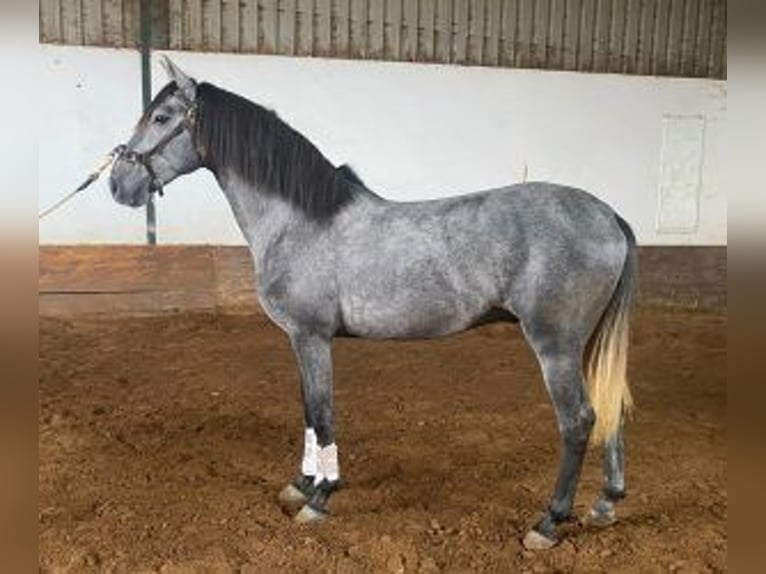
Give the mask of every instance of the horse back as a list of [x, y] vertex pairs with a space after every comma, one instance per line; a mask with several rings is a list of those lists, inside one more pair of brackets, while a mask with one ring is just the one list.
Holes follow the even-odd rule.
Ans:
[[597, 307], [620, 271], [625, 252], [625, 240], [613, 211], [605, 204], [584, 191], [546, 183], [530, 183], [446, 199], [412, 203], [370, 202], [349, 209], [347, 216], [338, 221], [336, 249], [338, 295], [344, 326], [352, 334], [375, 337], [410, 337], [435, 336], [462, 330], [478, 322], [495, 308], [514, 314], [524, 313], [541, 298], [559, 302], [566, 300], [567, 291], [587, 300], [582, 293], [592, 289], [594, 302], [582, 301], [584, 308]]

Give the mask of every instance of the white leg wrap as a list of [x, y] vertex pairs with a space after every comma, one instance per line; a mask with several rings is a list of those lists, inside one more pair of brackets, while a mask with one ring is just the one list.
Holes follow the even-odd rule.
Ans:
[[337, 481], [339, 477], [338, 448], [334, 442], [326, 447], [319, 449], [317, 459], [317, 472], [315, 476], [315, 484], [319, 484], [324, 479], [331, 481]]
[[310, 476], [316, 476], [317, 472], [317, 461], [319, 449], [315, 432], [312, 427], [305, 430], [304, 451], [301, 470], [303, 475]]

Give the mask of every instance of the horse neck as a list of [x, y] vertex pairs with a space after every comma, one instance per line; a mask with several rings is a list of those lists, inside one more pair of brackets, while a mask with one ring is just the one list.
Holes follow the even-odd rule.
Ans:
[[223, 192], [229, 203], [236, 221], [251, 249], [256, 258], [264, 256], [270, 245], [301, 224], [301, 216], [284, 200], [275, 194], [267, 194], [252, 184], [245, 182], [240, 178], [229, 173], [216, 173], [216, 177]]

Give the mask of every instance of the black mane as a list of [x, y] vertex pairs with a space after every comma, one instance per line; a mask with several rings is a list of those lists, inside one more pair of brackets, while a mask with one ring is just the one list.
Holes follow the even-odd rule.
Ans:
[[195, 137], [206, 166], [213, 170], [230, 169], [245, 181], [254, 185], [264, 192], [281, 196], [314, 220], [326, 220], [335, 215], [355, 197], [362, 182], [351, 169], [344, 166], [338, 169], [307, 139], [280, 119], [276, 113], [237, 95], [203, 82], [197, 89], [198, 110]]
[[352, 167], [348, 164], [343, 164], [337, 168], [338, 172], [348, 181], [355, 184], [366, 188], [365, 184], [360, 177]]

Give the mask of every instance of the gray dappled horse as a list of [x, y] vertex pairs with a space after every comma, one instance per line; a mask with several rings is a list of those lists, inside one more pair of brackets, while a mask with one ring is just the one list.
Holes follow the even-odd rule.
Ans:
[[526, 548], [547, 548], [556, 543], [556, 525], [569, 518], [588, 439], [604, 443], [605, 488], [588, 516], [594, 524], [605, 525], [615, 521], [614, 502], [624, 496], [622, 418], [631, 401], [626, 379], [628, 311], [635, 278], [636, 241], [628, 225], [610, 207], [583, 191], [549, 183], [527, 183], [440, 200], [396, 203], [373, 194], [347, 166], [336, 168], [310, 142], [267, 109], [209, 84], [195, 82], [168, 60], [164, 61], [171, 81], [156, 97], [113, 165], [109, 186], [116, 202], [136, 207], [146, 204], [152, 194], [179, 176], [203, 167], [213, 171], [248, 242], [255, 266], [258, 297], [267, 315], [288, 335], [300, 370], [305, 421], [305, 450], [300, 475], [279, 495], [284, 502], [303, 506], [295, 518], [302, 523], [324, 518], [328, 499], [339, 484], [338, 450], [334, 441], [331, 344], [334, 337], [423, 338], [447, 335], [495, 320], [518, 321], [538, 359], [563, 438], [563, 457], [553, 496], [542, 517], [524, 538]]

